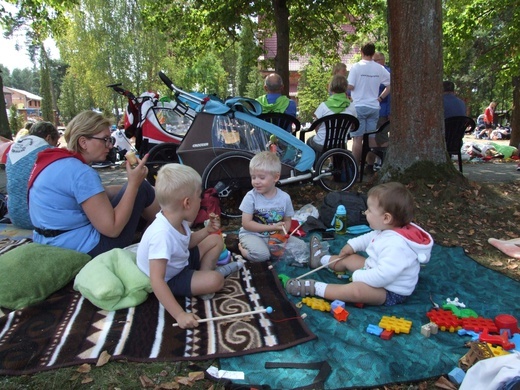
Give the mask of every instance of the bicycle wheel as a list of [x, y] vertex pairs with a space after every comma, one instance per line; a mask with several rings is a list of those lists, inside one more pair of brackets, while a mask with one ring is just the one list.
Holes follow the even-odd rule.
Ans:
[[158, 170], [164, 165], [170, 163], [178, 163], [179, 161], [176, 151], [179, 145], [172, 143], [163, 143], [154, 146], [148, 153], [149, 155], [146, 165], [148, 168], [147, 180], [149, 181], [152, 186], [154, 186]]
[[318, 182], [321, 187], [327, 191], [333, 192], [338, 191], [344, 191], [353, 186], [358, 175], [358, 166], [352, 153], [344, 149], [336, 148], [327, 151], [319, 157], [316, 167], [316, 172], [319, 176]]
[[205, 190], [209, 188], [216, 188], [219, 197], [221, 212], [224, 216], [231, 218], [236, 218], [241, 217], [242, 213], [239, 209], [240, 204], [248, 191], [252, 188], [249, 170], [249, 164], [253, 156], [253, 154], [238, 151], [225, 153], [217, 157], [211, 161], [204, 171], [202, 177], [202, 183]]

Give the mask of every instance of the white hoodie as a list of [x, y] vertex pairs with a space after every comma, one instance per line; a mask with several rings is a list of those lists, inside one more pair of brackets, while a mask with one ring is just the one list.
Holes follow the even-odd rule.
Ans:
[[383, 288], [394, 293], [404, 296], [408, 296], [412, 294], [418, 281], [420, 265], [429, 262], [433, 241], [432, 236], [415, 224], [412, 223], [402, 228], [381, 231], [377, 230], [349, 240], [348, 244], [357, 252], [364, 251], [368, 254], [363, 268], [354, 272], [351, 279], [355, 282], [363, 282], [375, 288]]

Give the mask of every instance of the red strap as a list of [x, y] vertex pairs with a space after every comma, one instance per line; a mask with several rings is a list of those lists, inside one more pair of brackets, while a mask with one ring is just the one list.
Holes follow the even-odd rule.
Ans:
[[66, 149], [60, 148], [48, 148], [38, 153], [37, 158], [29, 177], [28, 184], [28, 191], [29, 191], [38, 175], [49, 165], [54, 162], [61, 159], [73, 157], [79, 159], [81, 162], [86, 163], [81, 154], [77, 152], [73, 152]]

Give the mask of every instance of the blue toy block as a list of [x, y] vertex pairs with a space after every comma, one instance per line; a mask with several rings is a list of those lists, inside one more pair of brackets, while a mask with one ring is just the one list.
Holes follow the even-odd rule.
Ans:
[[476, 332], [463, 329], [459, 329], [457, 332], [459, 336], [465, 336], [463, 335], [471, 336], [471, 340], [473, 341], [477, 341], [479, 338], [479, 333], [476, 333]]
[[451, 382], [457, 385], [460, 385], [462, 382], [465, 376], [465, 372], [460, 368], [459, 367], [455, 367], [449, 374], [448, 372], [448, 377]]
[[367, 327], [366, 331], [367, 333], [375, 335], [379, 337], [380, 336], [384, 329], [376, 325], [370, 324]]
[[512, 349], [520, 352], [520, 335], [519, 333], [515, 333], [512, 338], [509, 339], [509, 341], [515, 344], [515, 347]]
[[331, 304], [331, 308], [332, 312], [338, 306], [343, 308], [344, 310], [346, 306], [345, 302], [338, 300], [334, 300]]

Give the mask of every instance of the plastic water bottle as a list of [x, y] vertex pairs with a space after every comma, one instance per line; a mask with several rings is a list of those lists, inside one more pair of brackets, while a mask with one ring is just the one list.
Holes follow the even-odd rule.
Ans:
[[335, 216], [335, 221], [334, 226], [336, 234], [338, 234], [342, 235], [347, 233], [347, 212], [344, 206], [340, 204], [337, 208]]

